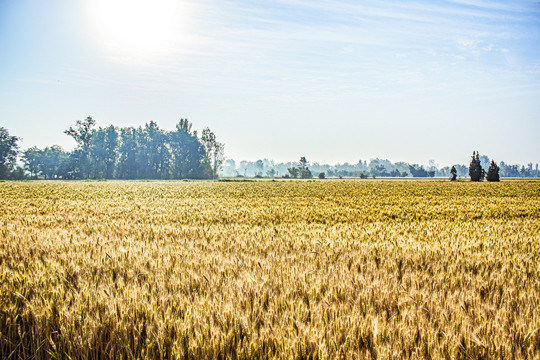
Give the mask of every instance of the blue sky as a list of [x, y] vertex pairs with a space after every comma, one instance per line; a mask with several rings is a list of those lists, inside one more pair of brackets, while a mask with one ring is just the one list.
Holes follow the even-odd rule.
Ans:
[[278, 161], [296, 160], [301, 156], [320, 163], [353, 162], [377, 157], [425, 164], [433, 158], [441, 165], [467, 162], [473, 150], [510, 163], [540, 162], [540, 1], [396, 1], [292, 0], [285, 1], [143, 0], [0, 0], [0, 125], [23, 139], [22, 148], [58, 144], [69, 150], [75, 143], [62, 132], [78, 120], [92, 115], [99, 125], [139, 126], [154, 119], [163, 129], [173, 129], [179, 118], [188, 118], [198, 130], [209, 126], [226, 146], [226, 156], [236, 160], [269, 158]]

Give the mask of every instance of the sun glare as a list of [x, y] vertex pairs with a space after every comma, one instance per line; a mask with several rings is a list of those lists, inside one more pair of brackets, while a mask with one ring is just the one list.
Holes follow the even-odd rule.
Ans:
[[88, 11], [93, 36], [109, 57], [131, 62], [144, 62], [171, 55], [185, 40], [188, 19], [186, 6], [178, 0], [95, 0], [90, 3]]

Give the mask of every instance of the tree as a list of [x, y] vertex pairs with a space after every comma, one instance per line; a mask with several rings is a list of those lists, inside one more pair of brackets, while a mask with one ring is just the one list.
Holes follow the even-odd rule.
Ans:
[[176, 131], [168, 133], [169, 143], [171, 152], [172, 162], [171, 174], [174, 179], [200, 179], [207, 178], [211, 176], [212, 171], [205, 157], [206, 156], [204, 148], [197, 138], [195, 133], [191, 133], [191, 125], [187, 119], [181, 119], [176, 126]]
[[371, 169], [370, 171], [372, 175], [372, 176], [381, 177], [387, 177], [391, 175], [386, 171], [386, 170], [385, 166], [381, 164], [374, 164]]
[[298, 176], [302, 179], [309, 179], [313, 177], [313, 176], [307, 165], [308, 165], [308, 162], [305, 157], [301, 157], [299, 161], [298, 174]]
[[138, 178], [137, 155], [137, 150], [138, 146], [137, 141], [137, 131], [132, 127], [120, 129], [120, 144], [118, 148], [118, 160], [116, 177], [122, 179], [134, 179]]
[[264, 168], [264, 164], [262, 160], [257, 160], [255, 163], [255, 164], [257, 171], [256, 175], [259, 175], [261, 178], [263, 173]]
[[27, 169], [30, 173], [30, 178], [37, 178], [40, 172], [40, 162], [41, 164], [40, 154], [41, 150], [36, 147], [31, 148], [27, 149], [23, 152], [23, 161]]
[[166, 179], [170, 177], [169, 173], [170, 163], [171, 161], [169, 149], [167, 147], [167, 137], [164, 131], [160, 129], [157, 123], [151, 120], [144, 128], [140, 127], [137, 130], [138, 154], [139, 178], [152, 179]]
[[10, 174], [14, 167], [17, 159], [18, 151], [18, 146], [17, 142], [21, 139], [15, 136], [10, 136], [8, 130], [0, 126], [0, 179], [6, 179], [10, 177]]
[[90, 147], [92, 135], [93, 135], [92, 128], [96, 123], [89, 115], [84, 121], [78, 120], [76, 122], [76, 128], [71, 127], [63, 132], [73, 138], [76, 142], [78, 146], [74, 154], [76, 157], [76, 165], [79, 169], [80, 174], [82, 177], [89, 178], [91, 173], [90, 160]]
[[217, 141], [214, 133], [208, 128], [207, 128], [202, 131], [201, 141], [206, 153], [207, 160], [213, 170], [212, 175], [212, 179], [217, 179], [217, 173], [225, 159], [224, 154], [224, 144]]
[[456, 181], [457, 173], [457, 171], [454, 165], [451, 169], [450, 172], [452, 176], [451, 181]]
[[96, 179], [99, 178], [112, 179], [114, 176], [114, 172], [118, 155], [117, 149], [118, 145], [118, 133], [115, 127], [112, 125], [104, 129], [100, 127], [98, 130], [93, 130], [90, 142], [90, 165], [92, 169], [92, 177]]
[[480, 160], [479, 153], [473, 151], [473, 153], [471, 161], [469, 168], [469, 175], [471, 179], [471, 181], [473, 181], [477, 182], [483, 180], [483, 179], [485, 175], [484, 171], [482, 168]]
[[318, 176], [319, 179], [325, 179], [325, 172], [320, 172]]
[[66, 178], [66, 171], [68, 167], [68, 162], [69, 156], [59, 145], [55, 145], [42, 149], [38, 149], [37, 147], [33, 147], [24, 151], [23, 156], [23, 160], [27, 169], [34, 178], [41, 175], [46, 179], [51, 179]]
[[487, 181], [492, 182], [496, 182], [500, 181], [499, 172], [499, 168], [496, 163], [492, 160], [490, 165], [488, 169], [487, 176]]
[[412, 176], [415, 177], [428, 177], [430, 174], [425, 170], [423, 166], [416, 164], [412, 164], [414, 165], [409, 165], [409, 171], [410, 171]]
[[299, 174], [299, 170], [298, 168], [293, 166], [287, 169], [289, 174], [287, 174], [283, 177], [298, 178]]

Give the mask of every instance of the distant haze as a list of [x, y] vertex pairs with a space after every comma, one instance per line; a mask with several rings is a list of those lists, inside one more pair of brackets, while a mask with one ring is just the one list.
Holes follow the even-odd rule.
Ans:
[[62, 132], [79, 120], [91, 115], [99, 125], [138, 126], [155, 120], [165, 129], [173, 129], [180, 118], [188, 118], [197, 130], [210, 127], [225, 147], [227, 158], [252, 160], [268, 158], [278, 162], [297, 161], [301, 155], [314, 162], [331, 164], [379, 158], [423, 164], [434, 158], [439, 165], [467, 164], [473, 149], [496, 160], [522, 164], [540, 162], [540, 1], [501, 1], [467, 0], [396, 2], [387, 1], [295, 0], [291, 1], [211, 0], [49, 0], [0, 1], [0, 125], [22, 139], [22, 148], [58, 144], [69, 150], [76, 144]]

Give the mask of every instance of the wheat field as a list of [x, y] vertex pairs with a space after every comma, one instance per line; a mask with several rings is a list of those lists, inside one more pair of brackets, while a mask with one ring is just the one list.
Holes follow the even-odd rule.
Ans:
[[237, 359], [540, 359], [540, 181], [504, 181], [500, 183], [480, 183], [437, 181], [324, 181], [260, 182], [0, 182], [0, 358], [7, 359]]

